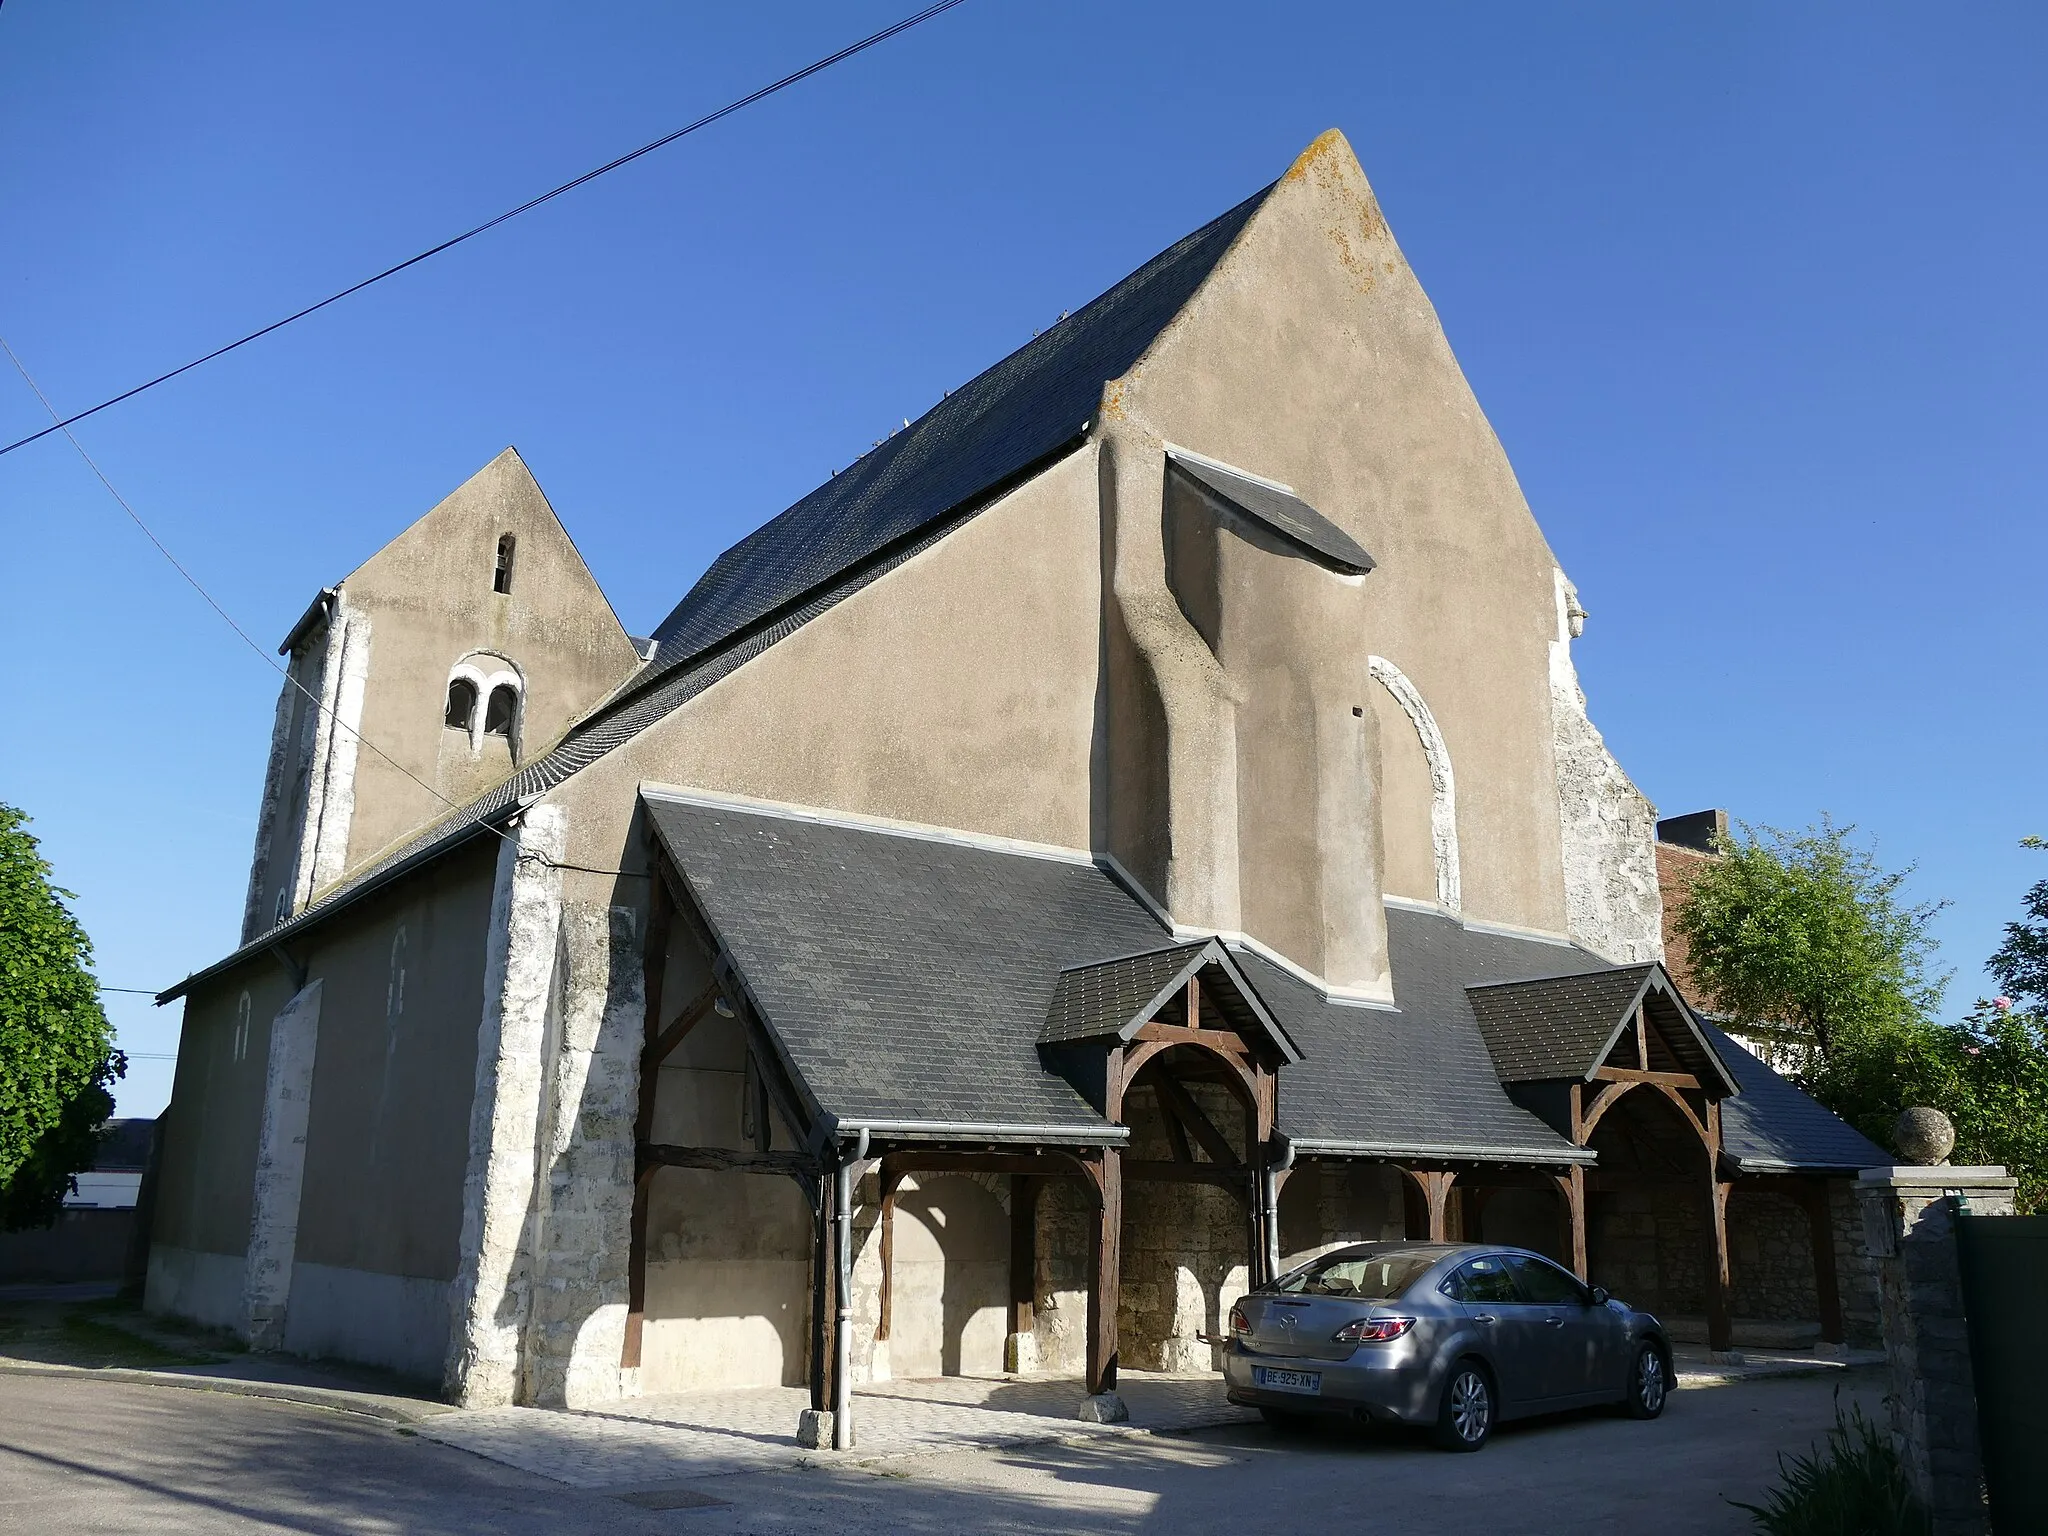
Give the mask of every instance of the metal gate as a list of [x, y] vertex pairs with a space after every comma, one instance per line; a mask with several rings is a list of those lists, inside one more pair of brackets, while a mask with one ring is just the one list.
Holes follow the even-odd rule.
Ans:
[[2048, 1216], [1962, 1216], [1957, 1221], [1963, 1289], [1979, 1413], [1980, 1435], [1994, 1530], [2001, 1535], [2048, 1531], [2048, 1393]]

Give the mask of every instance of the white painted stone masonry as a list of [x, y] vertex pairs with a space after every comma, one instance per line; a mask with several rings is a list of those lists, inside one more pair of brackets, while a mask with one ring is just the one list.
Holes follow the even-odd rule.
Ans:
[[521, 1354], [533, 1278], [530, 1222], [534, 1215], [551, 1005], [555, 989], [561, 912], [561, 870], [567, 818], [558, 806], [532, 807], [501, 847], [491, 916], [457, 1272], [450, 1289], [451, 1329], [444, 1383], [449, 1398], [469, 1408], [516, 1403], [522, 1382]]
[[283, 1348], [294, 1264], [322, 986], [316, 979], [295, 994], [276, 1016], [271, 1027], [264, 1103], [254, 1170], [250, 1232], [244, 1272], [244, 1333], [251, 1349], [272, 1350]]
[[631, 909], [567, 901], [562, 913], [546, 1110], [542, 1126], [542, 1175], [535, 1189], [533, 1281], [526, 1337], [522, 1400], [544, 1406], [580, 1407], [617, 1401], [627, 1391], [620, 1364], [629, 1297], [628, 1280], [640, 1045], [644, 1026], [645, 990], [635, 915]]
[[1655, 866], [1655, 809], [1630, 780], [1591, 721], [1572, 658], [1571, 641], [1582, 631], [1585, 615], [1573, 586], [1561, 571], [1556, 571], [1557, 633], [1549, 648], [1553, 735], [1558, 788], [1568, 933], [1573, 940], [1616, 963], [1662, 959], [1662, 908]]

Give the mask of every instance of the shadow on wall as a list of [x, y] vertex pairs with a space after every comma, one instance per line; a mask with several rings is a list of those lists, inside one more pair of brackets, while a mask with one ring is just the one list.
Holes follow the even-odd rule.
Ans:
[[932, 1176], [921, 1182], [906, 1179], [896, 1195], [890, 1373], [900, 1379], [947, 1375], [999, 1375], [1003, 1373], [1008, 1301], [1009, 1219], [999, 1199], [979, 1182], [961, 1176]]
[[1563, 1194], [1552, 1190], [1509, 1187], [1490, 1191], [1481, 1210], [1476, 1240], [1527, 1249], [1543, 1255], [1569, 1268], [1571, 1264], [1567, 1224], [1569, 1217]]

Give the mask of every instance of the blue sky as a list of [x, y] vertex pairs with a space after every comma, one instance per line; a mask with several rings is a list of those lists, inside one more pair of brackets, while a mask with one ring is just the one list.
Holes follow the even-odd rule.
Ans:
[[[630, 629], [651, 627], [720, 549], [1059, 315], [1268, 180], [1324, 127], [1348, 134], [1592, 620], [1577, 653], [1597, 723], [1666, 814], [1718, 804], [1755, 823], [1855, 822], [1933, 899], [1955, 1006], [1982, 990], [1981, 962], [2048, 861], [2015, 845], [2042, 831], [2042, 422], [2047, 419], [2048, 11], [2036, 6], [1122, 4], [972, 0], [924, 28], [345, 304], [85, 424], [80, 435], [122, 491], [257, 638], [274, 645], [307, 602], [510, 442], [525, 455]], [[913, 1], [745, 6], [365, 3], [347, 7], [9, 0], [0, 16], [0, 330], [62, 408], [91, 403], [509, 206], [908, 12]], [[0, 459], [0, 798], [29, 810], [115, 985], [160, 987], [233, 946], [277, 679], [168, 570], [59, 438]], [[177, 1013], [112, 998], [124, 1045], [173, 1052]], [[119, 1097], [123, 1113], [154, 1113], [168, 1098], [169, 1061], [137, 1060]], [[46, 419], [18, 379], [0, 375], [0, 433], [10, 440]]]

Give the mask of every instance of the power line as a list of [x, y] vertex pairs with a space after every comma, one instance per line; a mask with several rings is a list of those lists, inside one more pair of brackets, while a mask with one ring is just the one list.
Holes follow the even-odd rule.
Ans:
[[0, 336], [0, 347], [56, 423], [48, 430], [61, 432], [110, 495], [155, 548], [205, 602], [253, 652], [327, 716], [331, 724], [343, 728], [419, 786], [454, 810], [458, 803], [447, 799], [340, 717], [300, 682], [287, 667], [278, 665], [276, 659], [243, 628], [174, 555], [115, 486], [70, 429], [4, 336]]
[[99, 985], [96, 989], [102, 993], [120, 993], [154, 997], [163, 989], [144, 989]]
[[952, 9], [965, 0], [940, 0], [919, 12], [726, 105], [690, 123], [317, 302], [137, 386], [1, 447], [2, 456], [114, 406], [329, 306], [695, 132]]
[[[331, 725], [344, 730], [451, 811], [463, 807], [405, 767], [306, 687], [287, 666], [283, 666], [238, 623], [158, 537], [106, 475], [64, 420], [58, 420], [56, 409], [4, 336], [0, 336], [0, 348], [55, 421], [52, 431], [61, 431], [97, 479], [152, 545], [246, 646], [327, 717]], [[519, 857], [530, 858], [554, 868], [645, 879], [646, 875], [621, 869], [603, 869], [558, 861], [532, 850], [520, 850]], [[482, 820], [478, 825], [507, 843], [513, 843], [511, 834]], [[130, 991], [138, 989], [102, 988], [106, 991]]]

